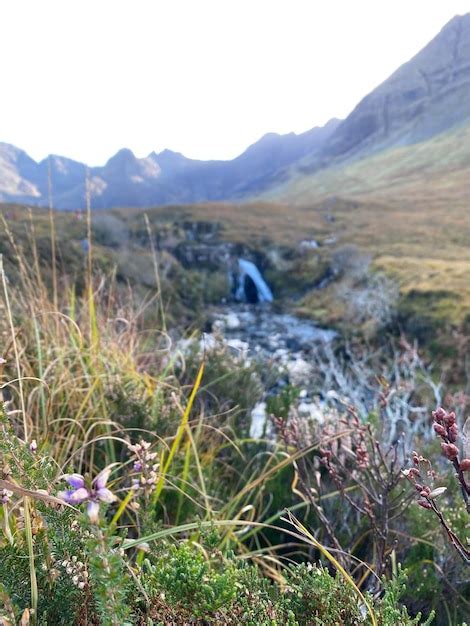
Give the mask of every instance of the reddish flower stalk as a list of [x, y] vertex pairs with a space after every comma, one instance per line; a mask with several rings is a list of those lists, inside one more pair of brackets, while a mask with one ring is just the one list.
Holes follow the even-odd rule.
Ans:
[[[455, 413], [446, 411], [441, 407], [432, 413], [434, 420], [433, 427], [437, 436], [441, 438], [441, 449], [443, 454], [451, 463], [455, 469], [455, 473], [460, 485], [461, 491], [468, 513], [470, 514], [470, 486], [463, 473], [470, 470], [470, 456], [466, 434], [470, 429], [470, 417], [464, 426], [462, 434], [460, 434], [456, 419]], [[423, 508], [434, 511], [450, 542], [468, 566], [470, 563], [470, 552], [451, 529], [444, 517], [436, 502], [437, 498], [445, 492], [446, 488], [442, 487], [435, 489], [423, 484], [424, 472], [423, 465], [426, 465], [426, 476], [433, 481], [436, 475], [431, 466], [431, 462], [413, 451], [412, 458], [414, 466], [403, 473], [413, 485], [419, 495], [417, 503]], [[460, 453], [458, 445], [461, 436], [465, 458], [460, 458]]]

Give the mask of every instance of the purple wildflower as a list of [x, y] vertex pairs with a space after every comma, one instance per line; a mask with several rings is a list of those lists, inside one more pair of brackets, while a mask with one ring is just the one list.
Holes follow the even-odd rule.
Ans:
[[147, 496], [155, 490], [157, 479], [157, 472], [159, 465], [156, 461], [157, 456], [157, 452], [150, 452], [151, 443], [142, 440], [138, 444], [128, 445], [129, 450], [133, 453], [134, 457], [133, 468], [134, 471], [141, 476], [132, 480], [132, 488], [137, 491], [142, 488]]
[[14, 493], [6, 489], [3, 489], [1, 493], [1, 500], [2, 504], [5, 504], [9, 503], [10, 499], [13, 494]]
[[112, 470], [108, 467], [101, 471], [92, 482], [90, 486], [86, 485], [85, 478], [79, 474], [72, 474], [64, 475], [64, 478], [72, 488], [60, 493], [59, 496], [66, 502], [73, 505], [77, 505], [88, 501], [87, 512], [92, 523], [97, 523], [98, 519], [100, 502], [110, 503], [116, 500], [115, 496], [106, 486], [109, 477]]

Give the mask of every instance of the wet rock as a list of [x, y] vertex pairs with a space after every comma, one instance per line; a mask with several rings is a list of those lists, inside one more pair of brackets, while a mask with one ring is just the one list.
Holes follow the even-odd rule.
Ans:
[[267, 420], [267, 406], [266, 402], [260, 402], [256, 404], [251, 413], [250, 437], [254, 439], [258, 439], [262, 437], [264, 432]]
[[241, 327], [241, 323], [239, 318], [235, 313], [231, 312], [226, 316], [225, 321], [227, 330], [235, 330]]
[[289, 362], [287, 365], [287, 369], [289, 376], [290, 382], [294, 385], [298, 386], [304, 384], [309, 381], [312, 375], [312, 367], [304, 358], [299, 357], [294, 360]]

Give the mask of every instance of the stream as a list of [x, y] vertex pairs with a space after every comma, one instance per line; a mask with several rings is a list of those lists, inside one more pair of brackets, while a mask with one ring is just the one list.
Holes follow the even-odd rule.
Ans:
[[[274, 375], [274, 381], [266, 391], [266, 395], [278, 393], [283, 388], [290, 384], [300, 388], [297, 410], [300, 415], [318, 420], [320, 416], [318, 399], [314, 399], [311, 387], [312, 373], [311, 357], [321, 344], [332, 342], [337, 336], [336, 331], [320, 328], [311, 321], [299, 318], [291, 314], [275, 312], [271, 304], [231, 304], [212, 312], [212, 331], [203, 335], [204, 349], [210, 349], [221, 340], [235, 356], [248, 365], [255, 361], [265, 364]], [[251, 415], [250, 435], [255, 438], [263, 436], [267, 422], [266, 403], [264, 398], [254, 408]]]
[[212, 309], [206, 330], [200, 341], [200, 350], [207, 353], [223, 345], [239, 363], [249, 367], [256, 362], [266, 374], [264, 398], [252, 409], [250, 435], [255, 438], [265, 435], [268, 425], [266, 399], [271, 395], [277, 394], [288, 385], [295, 386], [299, 391], [298, 414], [320, 420], [319, 402], [312, 388], [312, 356], [319, 346], [332, 342], [338, 336], [335, 331], [318, 327], [313, 321], [302, 319], [292, 314], [278, 311], [273, 305], [274, 296], [257, 266], [252, 262], [245, 259], [239, 259], [231, 266], [235, 268], [229, 275], [233, 301], [218, 306]]

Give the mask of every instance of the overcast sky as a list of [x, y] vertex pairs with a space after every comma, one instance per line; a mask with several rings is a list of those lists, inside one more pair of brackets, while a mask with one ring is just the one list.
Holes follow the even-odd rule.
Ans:
[[103, 163], [121, 147], [131, 148], [138, 157], [167, 147], [194, 158], [233, 158], [266, 132], [300, 132], [324, 123], [331, 117], [345, 117], [360, 99], [424, 46], [454, 15], [470, 12], [470, 0], [67, 0], [0, 0], [0, 55], [2, 87], [0, 102], [0, 140], [15, 144], [38, 160], [50, 153], [60, 154], [96, 165]]

